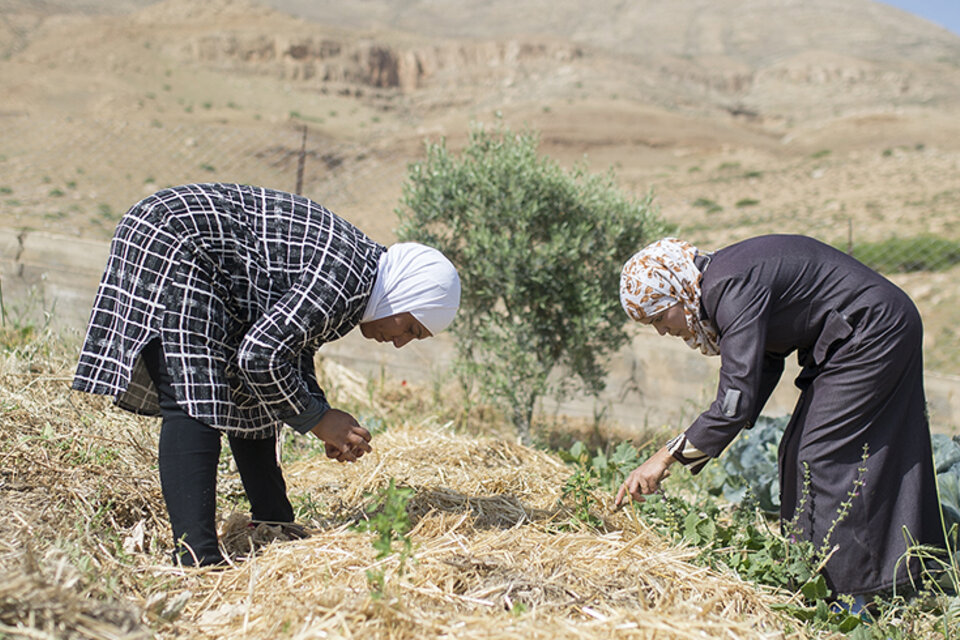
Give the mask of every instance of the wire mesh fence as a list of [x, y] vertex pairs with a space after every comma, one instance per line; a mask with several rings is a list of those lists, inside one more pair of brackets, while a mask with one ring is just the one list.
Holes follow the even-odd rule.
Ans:
[[[408, 162], [416, 158], [397, 159], [368, 144], [338, 141], [296, 120], [270, 124], [255, 121], [245, 125], [226, 121], [166, 124], [153, 120], [67, 118], [43, 123], [26, 113], [0, 113], [0, 224], [14, 228], [40, 229], [108, 238], [116, 220], [129, 205], [163, 187], [192, 182], [224, 181], [255, 184], [304, 194], [337, 211], [375, 211], [389, 219], [397, 205]], [[805, 233], [835, 245], [885, 274], [948, 271], [960, 263], [960, 216], [947, 213], [925, 226], [922, 219], [912, 219], [879, 236], [869, 226], [837, 217], [833, 220], [780, 214], [766, 226], [781, 232]], [[713, 215], [718, 232], [731, 241], [751, 234], [748, 228], [741, 230], [707, 208], [717, 204], [702, 198], [692, 203], [694, 210], [702, 209], [704, 222], [690, 227], [691, 236], [716, 236], [709, 221]], [[384, 219], [375, 231], [388, 233], [394, 223]]]
[[[103, 251], [118, 219], [131, 204], [163, 187], [191, 182], [223, 181], [247, 183], [303, 193], [351, 220], [381, 242], [389, 242], [396, 224], [396, 209], [409, 162], [417, 160], [370, 141], [353, 142], [336, 139], [302, 121], [291, 119], [281, 122], [209, 120], [201, 122], [162, 123], [152, 119], [64, 118], [44, 121], [27, 113], [0, 112], [0, 227], [8, 230], [0, 246], [3, 275], [24, 274], [24, 265], [33, 255], [32, 273], [42, 273], [44, 264], [63, 273], [62, 297], [70, 290], [89, 285], [102, 265], [98, 250], [87, 248], [77, 261], [93, 256], [88, 266], [68, 264], [54, 238], [52, 248], [29, 243], [29, 235], [40, 232], [102, 241]], [[926, 329], [926, 357], [928, 368], [960, 375], [960, 338], [954, 320], [960, 311], [960, 290], [955, 283], [960, 267], [960, 219], [937, 212], [937, 227], [925, 232], [922, 220], [914, 219], [880, 233], [863, 225], [848, 229], [846, 221], [781, 215], [762, 229], [810, 235], [840, 247], [891, 278], [914, 298], [924, 317]], [[700, 244], [712, 249], [757, 233], [757, 227], [734, 228], [717, 218], [717, 233], [709, 229], [710, 212], [705, 212], [699, 227], [687, 229], [691, 240], [724, 238], [720, 245]], [[791, 180], [788, 174], [776, 179], [771, 172], [766, 179]], [[703, 209], [702, 203], [693, 202], [692, 210]], [[79, 285], [78, 273], [88, 273]]]
[[297, 122], [252, 126], [218, 123], [164, 125], [158, 122], [72, 119], [38, 125], [29, 115], [0, 117], [0, 225], [108, 238], [116, 221], [129, 206], [158, 189], [184, 183], [221, 181], [253, 184], [302, 193], [336, 210], [361, 206], [391, 213], [399, 193], [405, 165], [378, 160], [376, 148], [334, 140]]

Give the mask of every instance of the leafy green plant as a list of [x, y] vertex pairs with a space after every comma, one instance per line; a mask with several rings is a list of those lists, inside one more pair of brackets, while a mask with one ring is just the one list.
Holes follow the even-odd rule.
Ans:
[[[695, 562], [717, 569], [732, 571], [745, 580], [795, 593], [792, 600], [778, 608], [787, 615], [827, 630], [846, 632], [861, 624], [858, 617], [829, 604], [831, 595], [822, 576], [817, 573], [824, 556], [811, 542], [800, 539], [788, 523], [782, 532], [771, 527], [771, 516], [761, 508], [748, 483], [730, 490], [738, 504], [720, 502], [715, 486], [700, 479], [690, 478], [687, 482], [693, 486], [694, 494], [691, 498], [680, 492], [663, 490], [627, 507], [636, 509], [643, 520], [662, 535], [674, 541], [690, 544], [699, 550]], [[596, 527], [602, 522], [590, 511], [597, 501], [592, 494], [600, 488], [613, 492], [645, 457], [628, 443], [622, 443], [610, 454], [600, 451], [592, 454], [579, 441], [568, 451], [560, 452], [561, 457], [577, 469], [564, 486], [564, 496], [573, 499], [576, 520]], [[749, 450], [765, 457], [769, 450], [764, 443], [781, 431], [786, 419], [757, 421], [764, 426], [761, 438], [756, 438]], [[838, 521], [846, 514], [838, 513]]]
[[785, 537], [771, 528], [766, 515], [756, 507], [756, 503], [749, 499], [736, 507], [724, 509], [709, 494], [693, 501], [676, 494], [663, 493], [650, 496], [637, 507], [646, 522], [670, 539], [685, 541], [701, 549], [697, 561], [716, 568], [725, 567], [733, 571], [743, 579], [796, 592], [815, 577], [816, 559], [812, 544], [792, 537]]
[[931, 436], [939, 494], [944, 522], [948, 530], [955, 525], [960, 525], [960, 439], [942, 434], [936, 433]]
[[625, 479], [627, 474], [635, 468], [643, 461], [638, 450], [628, 442], [620, 442], [609, 454], [600, 449], [592, 455], [585, 444], [577, 440], [567, 451], [558, 452], [560, 456], [565, 462], [573, 464], [581, 468], [590, 475], [596, 478], [598, 485], [607, 490], [616, 490]]
[[[464, 391], [472, 389], [474, 379], [485, 398], [506, 401], [513, 424], [524, 443], [531, 442], [531, 420], [536, 401], [548, 393], [563, 394], [579, 387], [598, 394], [604, 387], [606, 358], [627, 341], [617, 293], [620, 269], [629, 256], [667, 229], [654, 213], [650, 198], [635, 200], [615, 188], [612, 174], [590, 175], [582, 168], [564, 172], [553, 160], [537, 155], [538, 137], [533, 132], [514, 133], [501, 126], [492, 131], [474, 125], [467, 147], [457, 157], [446, 148], [445, 142], [427, 144], [425, 161], [410, 166], [401, 201], [399, 239], [423, 242], [439, 249], [458, 267], [462, 283], [461, 310], [452, 329], [457, 339], [457, 366]], [[569, 374], [550, 376], [556, 369], [565, 369]]]
[[[368, 512], [373, 514], [369, 519], [361, 521], [355, 526], [355, 530], [372, 532], [378, 535], [371, 544], [377, 551], [377, 559], [386, 558], [394, 552], [393, 546], [396, 541], [400, 543], [398, 572], [402, 575], [407, 560], [412, 556], [412, 542], [407, 535], [411, 526], [406, 507], [414, 493], [413, 489], [397, 487], [392, 477], [388, 485], [376, 496]], [[386, 573], [381, 569], [370, 569], [366, 573], [373, 599], [379, 599], [383, 597], [386, 581]]]
[[[811, 628], [849, 633], [862, 628], [863, 619], [844, 608], [829, 604], [830, 593], [822, 576], [818, 576], [808, 582], [801, 588], [800, 592], [806, 601], [813, 604], [806, 606], [793, 602], [772, 604], [771, 608], [785, 613], [808, 624]], [[860, 633], [857, 637], [863, 637]]]
[[309, 522], [321, 520], [325, 513], [325, 509], [324, 504], [315, 500], [312, 493], [308, 492], [298, 493], [290, 496], [295, 515], [295, 520], [299, 522]]
[[573, 475], [565, 482], [562, 492], [563, 499], [572, 499], [575, 505], [574, 518], [578, 521], [593, 527], [599, 527], [602, 521], [592, 513], [591, 509], [596, 503], [593, 493], [598, 487], [598, 481], [585, 465], [581, 465]]
[[[927, 590], [936, 610], [940, 611], [945, 637], [960, 637], [960, 564], [957, 552], [960, 533], [960, 438], [941, 434], [932, 434], [932, 439], [938, 489], [947, 540], [947, 549], [932, 548], [913, 543], [908, 532], [903, 532], [910, 546], [901, 564], [912, 558], [919, 558], [925, 573], [915, 588]], [[740, 505], [753, 500], [762, 511], [772, 515], [779, 511], [779, 489], [777, 479], [777, 443], [790, 416], [773, 419], [761, 416], [754, 428], [744, 432], [718, 461], [704, 469], [699, 477], [709, 492]], [[809, 605], [793, 603], [778, 608], [816, 627], [845, 630], [851, 623], [844, 613], [824, 608], [817, 599], [819, 586], [813, 585], [801, 589]], [[906, 603], [894, 593], [892, 600], [879, 602], [881, 616], [900, 621], [918, 612], [924, 601]], [[858, 626], [855, 638], [911, 638], [892, 622], [874, 623], [869, 631]], [[822, 558], [829, 554], [831, 529], [818, 550], [805, 541], [798, 544], [810, 558]], [[835, 523], [843, 518], [852, 498], [863, 484], [860, 476], [851, 488], [835, 519]], [[765, 560], [755, 569], [762, 574], [776, 576], [777, 570], [764, 568]], [[728, 564], [746, 578], [754, 569], [743, 572], [743, 566]], [[776, 557], [776, 552], [770, 549], [763, 554], [750, 559], [754, 563], [757, 557]], [[677, 515], [662, 515], [664, 521], [677, 522]], [[789, 537], [792, 524], [786, 523], [785, 528]], [[790, 574], [802, 577], [794, 568]]]
[[789, 416], [774, 418], [760, 416], [753, 427], [742, 432], [718, 461], [707, 466], [701, 474], [711, 494], [720, 495], [732, 503], [738, 504], [749, 494], [760, 509], [769, 514], [778, 514], [780, 506], [777, 452], [778, 443], [789, 420]]
[[591, 510], [597, 503], [594, 492], [601, 489], [608, 491], [615, 491], [624, 480], [629, 472], [641, 463], [638, 451], [628, 442], [621, 442], [609, 454], [601, 450], [592, 455], [586, 446], [578, 440], [566, 451], [559, 451], [560, 457], [577, 469], [565, 483], [562, 494], [564, 499], [572, 499], [575, 508], [574, 517], [578, 521], [594, 527], [599, 527], [603, 523]]

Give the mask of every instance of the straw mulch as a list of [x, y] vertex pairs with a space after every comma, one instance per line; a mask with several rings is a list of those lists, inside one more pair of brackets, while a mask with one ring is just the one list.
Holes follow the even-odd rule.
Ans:
[[[111, 407], [109, 401], [68, 391], [72, 356], [17, 352], [0, 364], [0, 637], [117, 639], [158, 638], [539, 638], [804, 638], [804, 632], [783, 633], [784, 620], [769, 609], [777, 597], [740, 581], [691, 564], [692, 550], [668, 544], [631, 516], [632, 510], [612, 512], [610, 495], [598, 494], [596, 513], [605, 523], [600, 531], [577, 525], [560, 495], [571, 470], [547, 453], [501, 440], [460, 435], [430, 419], [394, 424], [373, 439], [374, 452], [353, 465], [338, 464], [314, 455], [284, 466], [289, 492], [296, 505], [307, 499], [318, 508], [304, 522], [311, 537], [291, 540], [279, 530], [249, 526], [222, 500], [223, 542], [237, 545], [229, 567], [218, 570], [184, 570], [170, 565], [170, 536], [155, 470], [156, 421], [137, 418]], [[373, 534], [352, 527], [370, 515], [372, 497], [392, 480], [414, 492], [408, 504], [413, 555], [401, 566], [399, 553], [378, 560]], [[236, 476], [222, 469], [223, 495], [235, 490]], [[367, 576], [383, 575], [381, 594]]]
[[[313, 459], [286, 468], [291, 494], [308, 492], [332, 505], [333, 515], [314, 530], [310, 538], [268, 545], [230, 569], [217, 572], [188, 572], [180, 587], [192, 595], [178, 626], [189, 620], [199, 637], [365, 637], [552, 638], [559, 637], [692, 638], [780, 638], [782, 623], [768, 608], [773, 599], [747, 584], [690, 564], [691, 550], [670, 546], [629, 515], [610, 511], [609, 497], [601, 496], [608, 533], [570, 525], [571, 512], [559, 501], [569, 469], [550, 455], [511, 443], [460, 436], [431, 424], [396, 426], [374, 440], [375, 452], [353, 465], [339, 465]], [[407, 507], [412, 519], [413, 554], [401, 572], [398, 553], [378, 561], [371, 534], [352, 530], [349, 521], [362, 518], [369, 499], [391, 479], [415, 492]], [[386, 582], [382, 597], [376, 598], [366, 574], [382, 571]]]

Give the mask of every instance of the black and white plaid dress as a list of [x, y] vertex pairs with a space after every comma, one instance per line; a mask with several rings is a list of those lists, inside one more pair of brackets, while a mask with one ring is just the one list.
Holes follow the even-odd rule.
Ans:
[[73, 387], [81, 391], [114, 396], [119, 407], [141, 414], [159, 415], [156, 392], [139, 354], [152, 339], [160, 338], [179, 404], [196, 420], [238, 436], [259, 439], [275, 435], [284, 421], [327, 402], [315, 379], [313, 356], [321, 344], [343, 336], [359, 323], [375, 281], [379, 259], [385, 248], [319, 204], [295, 195], [258, 187], [229, 184], [194, 184], [163, 190], [139, 202], [122, 217], [114, 236], [106, 268], [95, 300]]

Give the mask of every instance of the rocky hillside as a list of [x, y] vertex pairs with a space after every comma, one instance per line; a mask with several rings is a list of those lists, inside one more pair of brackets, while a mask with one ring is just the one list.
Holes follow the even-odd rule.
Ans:
[[[677, 233], [707, 248], [773, 230], [806, 233], [834, 243], [928, 234], [960, 239], [960, 36], [870, 0], [685, 0], [667, 3], [656, 0], [492, 0], [470, 4], [458, 0], [333, 2], [326, 0], [122, 0], [5, 0], [0, 18], [0, 198], [0, 247], [28, 247], [0, 253], [2, 273], [34, 274], [23, 283], [37, 284], [61, 236], [104, 241], [124, 208], [164, 184], [228, 179], [294, 190], [303, 146], [302, 192], [328, 205], [383, 242], [392, 242], [396, 208], [409, 163], [421, 157], [424, 139], [445, 139], [453, 149], [464, 143], [471, 121], [539, 130], [542, 151], [567, 166], [582, 162], [595, 172], [613, 168], [623, 189], [639, 195], [652, 190], [665, 218], [677, 225]], [[928, 316], [929, 362], [960, 367], [935, 345], [960, 345], [952, 320], [960, 303], [953, 289], [920, 287], [914, 295]], [[67, 268], [70, 295], [86, 301], [100, 273]]]
[[[698, 112], [718, 109], [771, 126], [869, 109], [955, 103], [960, 95], [960, 38], [943, 29], [873, 0], [850, 0], [840, 5], [826, 0], [766, 0], [715, 2], [687, 0], [666, 5], [656, 2], [577, 1], [494, 1], [472, 6], [452, 0], [428, 3], [373, 0], [363, 3], [293, 0], [216, 0], [209, 2], [128, 0], [122, 3], [88, 2], [73, 5], [16, 0], [0, 26], [0, 43], [8, 52], [22, 50], [31, 39], [44, 38], [50, 27], [66, 20], [60, 10], [70, 5], [72, 17], [97, 8], [119, 14], [147, 5], [128, 20], [112, 22], [126, 31], [163, 34], [157, 45], [176, 59], [210, 65], [222, 70], [270, 73], [281, 79], [317, 84], [354, 84], [411, 91], [432, 86], [508, 88], [527, 78], [542, 84], [546, 69], [561, 70], [567, 94], [572, 87]], [[85, 31], [95, 34], [104, 23], [100, 20]], [[295, 20], [286, 14], [300, 14], [305, 20]]]
[[540, 35], [561, 37], [579, 44], [649, 59], [661, 56], [725, 56], [751, 66], [813, 50], [833, 51], [840, 54], [889, 61], [928, 61], [957, 55], [957, 36], [942, 28], [890, 6], [871, 0], [845, 0], [842, 4], [828, 0], [681, 0], [669, 3], [656, 0], [597, 0], [587, 3], [576, 0], [493, 0], [466, 5], [458, 0], [419, 2], [412, 0], [367, 0], [361, 3], [345, 3], [332, 0], [265, 0], [271, 7], [321, 23], [357, 29], [389, 28], [432, 37], [469, 38], [495, 38]]
[[805, 114], [828, 114], [844, 108], [875, 107], [879, 98], [889, 105], [954, 100], [960, 94], [956, 70], [960, 62], [960, 38], [946, 30], [897, 9], [869, 0], [852, 0], [838, 3], [827, 0], [730, 0], [723, 2], [700, 0], [667, 3], [652, 1], [627, 3], [608, 0], [587, 3], [539, 0], [497, 0], [466, 6], [456, 0], [426, 3], [377, 0], [361, 3], [303, 0], [269, 0], [271, 6], [327, 24], [367, 29], [388, 27], [425, 36], [465, 39], [553, 37], [638, 64], [628, 84], [659, 100], [694, 107], [712, 103], [745, 114], [766, 114], [789, 117]]
[[[345, 202], [376, 234], [388, 235], [393, 224], [365, 213], [394, 206], [405, 164], [417, 156], [424, 137], [446, 136], [454, 146], [464, 139], [469, 121], [502, 117], [506, 123], [541, 130], [544, 150], [567, 164], [587, 157], [594, 168], [614, 167], [629, 190], [656, 190], [667, 215], [694, 229], [720, 227], [725, 238], [777, 227], [800, 212], [809, 218], [809, 233], [840, 221], [870, 219], [869, 232], [883, 235], [887, 221], [941, 232], [958, 197], [950, 179], [960, 146], [960, 37], [880, 3], [783, 0], [653, 2], [497, 0], [474, 5], [445, 0], [428, 3], [372, 0], [362, 3], [289, 0], [182, 0], [66, 3], [8, 0], [0, 25], [6, 91], [0, 98], [0, 124], [16, 131], [0, 154], [18, 161], [4, 173], [29, 185], [40, 167], [103, 165], [97, 158], [116, 157], [120, 167], [145, 167], [122, 188], [115, 170], [97, 175], [95, 207], [121, 209], [151, 184], [194, 179], [272, 180], [275, 170], [290, 174], [299, 141], [274, 131], [279, 126], [308, 124], [316, 149], [319, 195], [345, 188], [344, 176], [370, 176], [348, 186], [355, 195]], [[0, 204], [0, 224], [24, 225], [27, 204], [43, 206], [42, 196], [63, 186], [42, 183]], [[183, 171], [155, 165], [158, 158], [182, 155], [165, 144], [179, 137], [192, 149]], [[215, 127], [246, 139], [230, 148], [203, 138]], [[86, 233], [74, 212], [60, 209], [47, 214]], [[243, 170], [215, 171], [240, 152], [246, 158]], [[139, 148], [157, 149], [147, 163], [132, 154]], [[278, 153], [269, 170], [249, 163]], [[756, 201], [762, 211], [737, 211], [743, 201]], [[77, 126], [79, 117], [97, 119], [97, 126]]]

